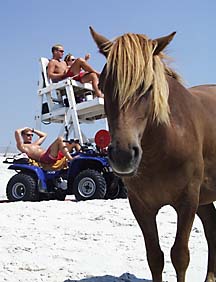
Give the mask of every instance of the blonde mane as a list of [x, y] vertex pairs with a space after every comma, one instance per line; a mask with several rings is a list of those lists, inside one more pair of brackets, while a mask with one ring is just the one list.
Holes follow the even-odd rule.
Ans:
[[[102, 49], [108, 51], [107, 64], [107, 75], [113, 77], [115, 82], [114, 89], [114, 95], [119, 98], [120, 108], [128, 104], [132, 97], [136, 94], [137, 99], [141, 96], [145, 94], [148, 89], [152, 86], [152, 94], [153, 116], [158, 123], [164, 123], [169, 124], [169, 114], [170, 112], [168, 102], [169, 90], [166, 75], [167, 74], [179, 80], [179, 76], [164, 63], [163, 59], [164, 55], [163, 54], [152, 56], [156, 47], [155, 41], [149, 40], [145, 35], [128, 33], [115, 39], [111, 45], [110, 43]], [[140, 93], [137, 93], [139, 89]]]

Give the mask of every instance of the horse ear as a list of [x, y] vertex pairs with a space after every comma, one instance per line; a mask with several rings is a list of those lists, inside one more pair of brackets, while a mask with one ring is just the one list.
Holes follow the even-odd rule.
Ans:
[[98, 47], [100, 52], [107, 57], [108, 53], [108, 51], [107, 49], [106, 51], [104, 47], [109, 43], [109, 47], [112, 44], [111, 41], [106, 38], [98, 33], [94, 31], [94, 30], [90, 25], [90, 31], [93, 38]]
[[155, 41], [156, 47], [154, 51], [154, 55], [158, 55], [170, 42], [173, 38], [175, 36], [176, 32], [174, 32], [172, 33], [167, 36], [161, 37], [153, 40], [154, 43]]

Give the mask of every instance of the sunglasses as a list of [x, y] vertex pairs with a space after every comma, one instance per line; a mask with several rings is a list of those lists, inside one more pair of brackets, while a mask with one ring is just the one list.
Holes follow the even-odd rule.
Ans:
[[24, 134], [28, 137], [33, 137], [33, 134]]
[[64, 50], [58, 50], [59, 52], [64, 53]]

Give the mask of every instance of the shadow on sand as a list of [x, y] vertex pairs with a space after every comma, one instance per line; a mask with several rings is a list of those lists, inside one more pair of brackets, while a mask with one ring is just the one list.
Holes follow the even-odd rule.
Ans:
[[68, 279], [63, 282], [152, 282], [152, 280], [150, 280], [138, 278], [134, 275], [129, 273], [125, 273], [118, 277], [110, 275], [98, 276], [86, 278], [84, 278], [80, 280], [74, 280]]

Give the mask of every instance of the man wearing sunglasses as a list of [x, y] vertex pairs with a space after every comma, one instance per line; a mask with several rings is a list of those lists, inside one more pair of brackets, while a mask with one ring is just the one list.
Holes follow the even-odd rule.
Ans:
[[91, 82], [94, 90], [97, 97], [104, 97], [104, 96], [101, 92], [98, 87], [98, 78], [100, 74], [87, 63], [87, 59], [91, 56], [88, 53], [85, 57], [85, 59], [81, 58], [73, 58], [72, 64], [68, 65], [67, 64], [64, 60], [62, 60], [64, 53], [64, 48], [61, 44], [57, 44], [52, 47], [52, 53], [53, 57], [49, 62], [47, 72], [48, 72], [48, 76], [53, 82], [57, 82], [68, 77], [73, 77], [73, 79], [77, 80], [83, 83]]
[[[15, 136], [17, 148], [23, 153], [27, 153], [28, 157], [41, 163], [44, 164], [52, 165], [58, 160], [65, 156], [67, 160], [71, 161], [73, 158], [70, 153], [70, 152], [74, 147], [77, 152], [81, 148], [79, 144], [75, 143], [69, 144], [64, 142], [62, 137], [58, 137], [48, 148], [47, 150], [43, 149], [40, 145], [46, 140], [47, 134], [43, 132], [38, 130], [25, 127], [26, 128], [17, 129], [15, 132]], [[33, 133], [39, 137], [34, 141], [32, 141]]]

